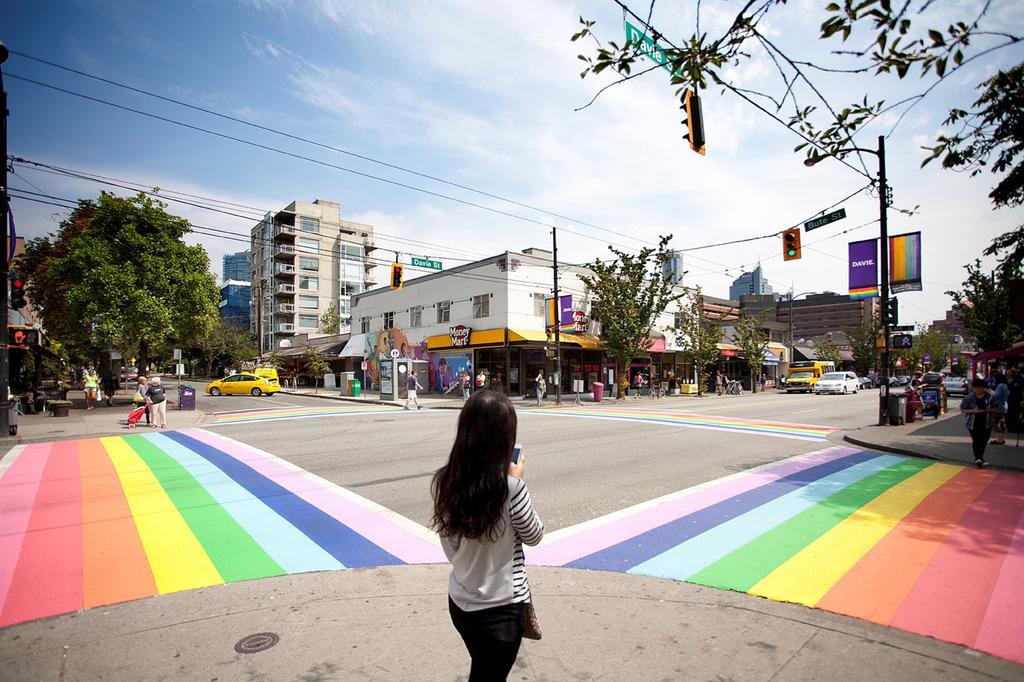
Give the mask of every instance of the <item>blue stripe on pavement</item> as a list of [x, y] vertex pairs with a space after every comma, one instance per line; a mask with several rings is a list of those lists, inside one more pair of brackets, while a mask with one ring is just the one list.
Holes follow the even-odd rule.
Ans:
[[348, 568], [404, 564], [401, 560], [370, 541], [333, 517], [236, 459], [203, 442], [178, 432], [169, 432], [165, 436], [182, 444], [209, 461], [288, 521]]

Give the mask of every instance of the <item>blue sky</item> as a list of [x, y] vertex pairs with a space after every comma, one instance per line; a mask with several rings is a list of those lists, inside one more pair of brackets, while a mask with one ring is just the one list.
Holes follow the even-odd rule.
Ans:
[[[704, 95], [708, 156], [697, 156], [686, 148], [672, 91], [662, 71], [608, 91], [590, 108], [574, 113], [608, 79], [579, 79], [581, 45], [568, 42], [580, 15], [598, 20], [598, 35], [622, 41], [622, 15], [612, 2], [349, 2], [326, 0], [259, 0], [180, 2], [86, 1], [7, 4], [1, 38], [12, 49], [619, 231], [621, 237], [217, 119], [12, 56], [5, 71], [384, 177], [559, 225], [561, 257], [578, 262], [605, 255], [604, 240], [630, 247], [670, 232], [678, 248], [769, 233], [799, 222], [866, 183], [864, 178], [834, 161], [805, 169], [791, 133], [733, 96], [709, 90]], [[26, 158], [256, 207], [278, 208], [294, 199], [340, 201], [344, 217], [375, 225], [381, 247], [437, 257], [446, 262], [551, 243], [546, 228], [108, 108], [9, 78], [10, 150]], [[949, 106], [973, 102], [975, 86], [984, 76], [1024, 58], [1024, 48], [998, 52], [949, 79], [909, 113], [888, 139], [889, 175], [897, 206], [921, 206], [916, 216], [890, 215], [890, 232], [923, 231], [925, 291], [902, 295], [901, 319], [925, 322], [941, 317], [950, 304], [943, 292], [961, 281], [962, 265], [997, 235], [1021, 223], [1021, 209], [993, 212], [986, 196], [992, 182], [987, 173], [975, 178], [919, 165]], [[846, 292], [846, 241], [872, 237], [873, 225], [817, 243], [799, 262], [782, 263], [779, 238], [701, 251], [687, 256], [688, 281], [713, 295], [725, 296], [731, 279], [760, 260], [778, 290]], [[830, 46], [811, 39], [822, 16], [817, 3], [796, 1], [775, 10], [765, 27], [778, 43], [804, 57], [827, 59]], [[921, 82], [834, 76], [818, 80], [827, 96], [839, 103], [866, 91], [895, 100], [921, 88]], [[99, 186], [19, 168], [12, 187], [70, 197], [95, 196]], [[31, 236], [52, 232], [62, 210], [15, 199], [20, 234]], [[877, 200], [864, 193], [845, 204], [849, 218], [805, 236], [805, 244], [877, 218]], [[681, 39], [693, 24], [692, 2], [659, 2], [651, 23]], [[170, 208], [194, 222], [247, 235], [250, 221], [174, 204]], [[776, 88], [771, 63], [759, 56], [727, 75], [746, 87]], [[1013, 0], [995, 1], [989, 22], [1024, 29], [1024, 8]], [[216, 273], [223, 253], [245, 248], [244, 243], [196, 236], [208, 249]], [[712, 30], [731, 19], [729, 3], [706, 3], [702, 24]], [[857, 142], [869, 147], [896, 122], [892, 115], [863, 131]], [[980, 5], [966, 1], [943, 4], [932, 18], [941, 26], [954, 13]], [[434, 244], [411, 246], [406, 238]]]

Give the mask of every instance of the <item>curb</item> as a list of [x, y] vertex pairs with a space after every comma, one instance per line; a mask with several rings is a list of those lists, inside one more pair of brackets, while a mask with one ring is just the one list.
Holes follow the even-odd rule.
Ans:
[[[405, 403], [375, 399], [366, 399], [344, 396], [321, 394], [311, 394], [282, 389], [279, 393], [289, 395], [347, 402], [368, 405], [383, 405], [397, 407], [403, 407]], [[430, 409], [461, 410], [461, 406], [449, 405], [442, 405], [434, 406], [424, 405]]]
[[[843, 435], [842, 440], [854, 446], [906, 456], [924, 459], [969, 467], [973, 466], [973, 463], [964, 461], [926, 454], [909, 449], [872, 443], [854, 438], [848, 435]], [[993, 464], [986, 461], [985, 468], [990, 469], [1017, 472], [1021, 472], [1021, 468]]]

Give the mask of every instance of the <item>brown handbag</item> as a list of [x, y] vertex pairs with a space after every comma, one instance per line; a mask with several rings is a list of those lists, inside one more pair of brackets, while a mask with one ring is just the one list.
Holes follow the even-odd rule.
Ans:
[[536, 640], [542, 639], [542, 631], [532, 601], [523, 603], [521, 611], [523, 623], [523, 637], [527, 639]]

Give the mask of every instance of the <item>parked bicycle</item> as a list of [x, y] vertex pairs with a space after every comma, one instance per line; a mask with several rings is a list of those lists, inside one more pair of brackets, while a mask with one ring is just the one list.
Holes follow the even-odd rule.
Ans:
[[730, 380], [726, 387], [725, 393], [728, 395], [738, 395], [742, 394], [742, 386], [740, 382], [736, 380]]
[[659, 399], [664, 397], [665, 393], [663, 385], [659, 382], [654, 382], [651, 386], [649, 393], [649, 398], [653, 400], [654, 399]]

